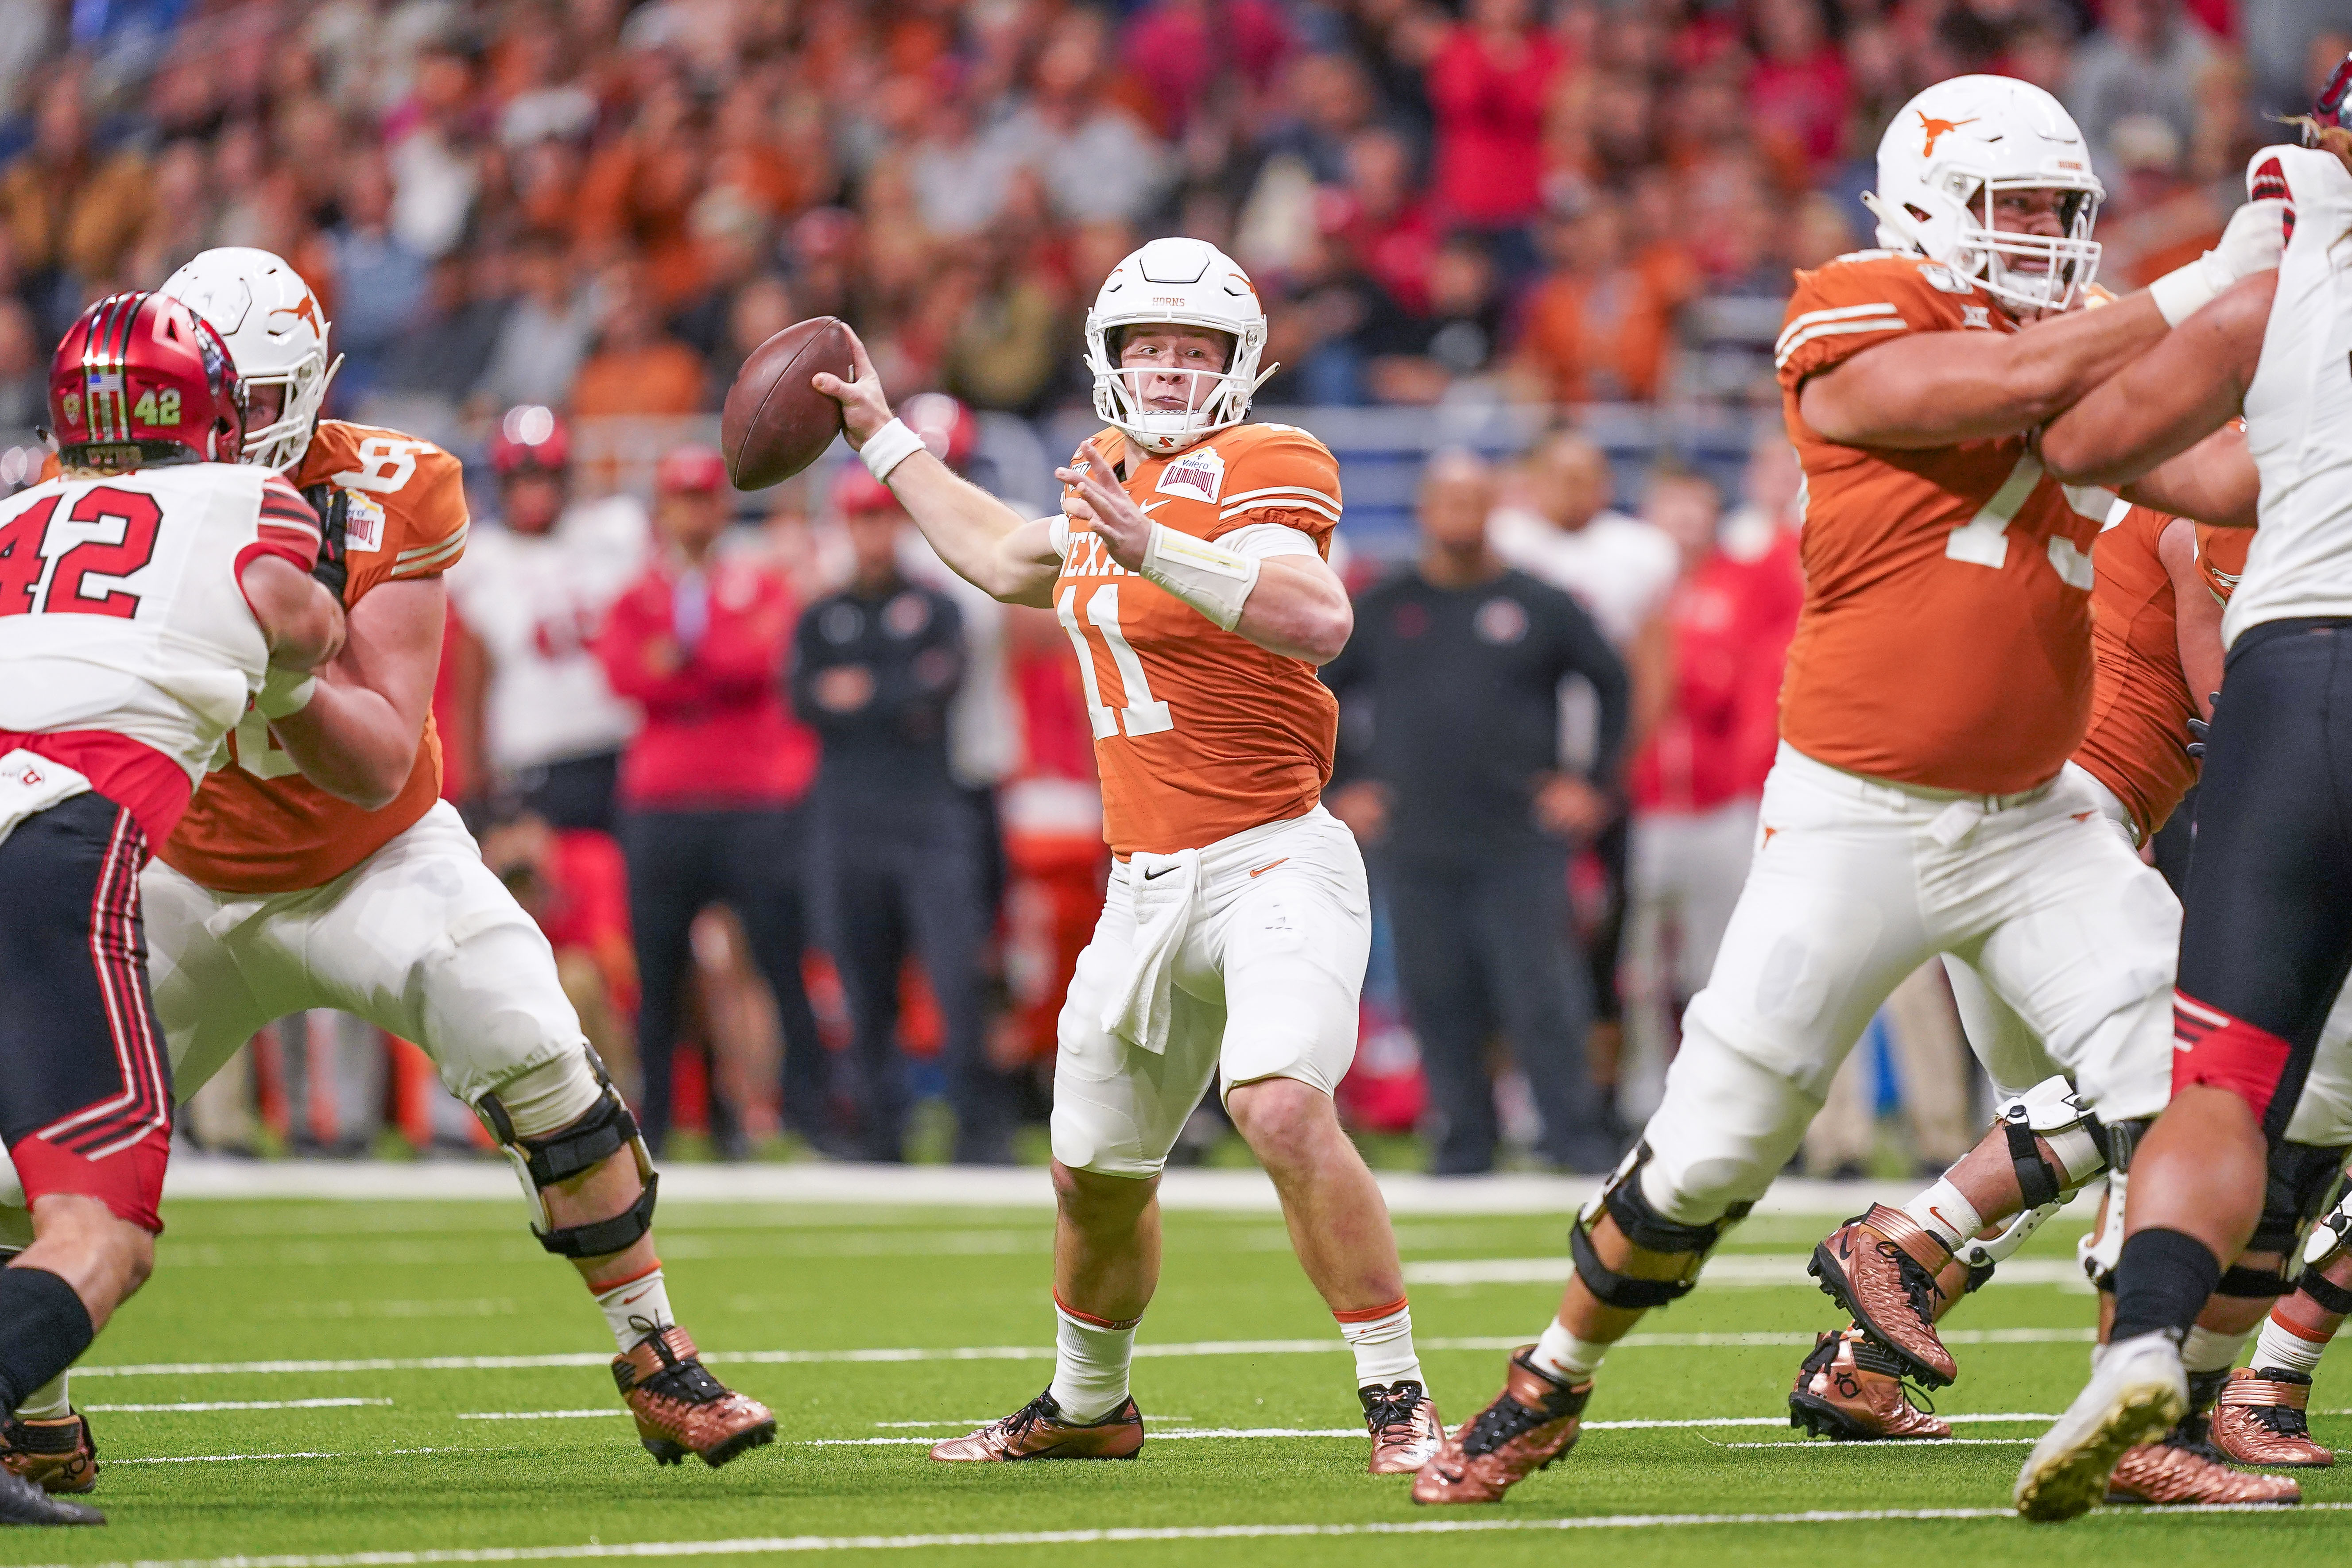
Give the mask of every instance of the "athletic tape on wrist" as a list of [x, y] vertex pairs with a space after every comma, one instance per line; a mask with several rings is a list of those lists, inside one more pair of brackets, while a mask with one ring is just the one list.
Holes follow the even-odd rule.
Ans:
[[2147, 289], [2168, 326], [2178, 326], [2210, 300], [2220, 292], [2202, 257], [2158, 279]]
[[886, 481], [889, 473], [901, 462], [924, 447], [923, 439], [896, 416], [866, 440], [859, 449], [859, 456], [876, 481]]
[[1260, 561], [1154, 522], [1139, 570], [1142, 576], [1161, 586], [1224, 630], [1233, 631], [1260, 575]]

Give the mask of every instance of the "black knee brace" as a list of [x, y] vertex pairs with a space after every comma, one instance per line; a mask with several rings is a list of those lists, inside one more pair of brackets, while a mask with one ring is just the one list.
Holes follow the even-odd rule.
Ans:
[[2341, 1315], [2352, 1316], [2352, 1289], [2339, 1285], [2327, 1279], [2315, 1268], [2305, 1268], [2296, 1281], [2296, 1288], [2308, 1296], [2325, 1310]]
[[[1692, 1290], [1706, 1256], [1727, 1228], [1748, 1215], [1752, 1203], [1733, 1204], [1717, 1221], [1696, 1225], [1681, 1224], [1660, 1216], [1640, 1191], [1639, 1172], [1652, 1156], [1645, 1142], [1621, 1166], [1597, 1201], [1581, 1214], [1570, 1231], [1571, 1256], [1578, 1277], [1604, 1305], [1623, 1309], [1651, 1309], [1668, 1305]], [[1591, 1226], [1604, 1209], [1632, 1245], [1647, 1251], [1688, 1258], [1687, 1265], [1681, 1276], [1664, 1279], [1636, 1279], [1615, 1272], [1602, 1262], [1590, 1237]]]
[[2284, 1142], [2272, 1145], [2269, 1154], [2263, 1208], [2245, 1251], [2279, 1254], [2281, 1261], [2271, 1268], [2252, 1268], [2238, 1262], [2224, 1271], [2216, 1293], [2240, 1299], [2265, 1299], [2287, 1293], [2300, 1269], [2303, 1241], [2310, 1227], [2325, 1215], [2336, 1196], [2346, 1150]]
[[[570, 1258], [596, 1257], [623, 1251], [649, 1232], [656, 1200], [658, 1177], [634, 1117], [592, 1048], [586, 1055], [603, 1092], [591, 1110], [567, 1127], [541, 1138], [519, 1137], [505, 1109], [494, 1094], [485, 1093], [475, 1104], [477, 1113], [515, 1166], [541, 1218], [531, 1230], [548, 1252]], [[597, 1167], [624, 1147], [632, 1148], [643, 1184], [641, 1194], [628, 1208], [606, 1219], [557, 1227], [547, 1207], [542, 1191]]]

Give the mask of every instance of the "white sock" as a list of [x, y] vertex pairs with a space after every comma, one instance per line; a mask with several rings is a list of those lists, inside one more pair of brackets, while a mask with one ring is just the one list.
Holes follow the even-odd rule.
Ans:
[[1402, 1297], [1391, 1304], [1364, 1311], [1334, 1313], [1343, 1336], [1355, 1354], [1358, 1387], [1391, 1384], [1403, 1380], [1426, 1383], [1413, 1344], [1411, 1315], [1408, 1300]]
[[13, 1415], [19, 1420], [63, 1419], [71, 1413], [68, 1389], [68, 1373], [62, 1373], [39, 1388], [16, 1407]]
[[1586, 1341], [1575, 1336], [1556, 1317], [1546, 1328], [1529, 1357], [1530, 1363], [1538, 1370], [1572, 1386], [1590, 1381], [1612, 1347], [1610, 1343]]
[[1120, 1323], [1073, 1312], [1055, 1300], [1057, 1323], [1055, 1369], [1048, 1389], [1065, 1415], [1074, 1423], [1086, 1424], [1104, 1419], [1125, 1405], [1129, 1395], [1129, 1372], [1138, 1318]]
[[2233, 1367], [2240, 1352], [2252, 1334], [2252, 1329], [2232, 1334], [2193, 1325], [2182, 1342], [2180, 1352], [2184, 1371], [2190, 1374], [2220, 1371]]
[[676, 1324], [667, 1296], [666, 1282], [658, 1262], [649, 1270], [593, 1295], [597, 1305], [603, 1312], [620, 1350], [625, 1353], [654, 1334]]
[[2272, 1368], [2313, 1375], [2326, 1351], [2329, 1341], [2315, 1342], [2283, 1323], [2275, 1309], [2263, 1325], [2251, 1364], [2257, 1369]]
[[1903, 1207], [1905, 1213], [1953, 1250], [1985, 1228], [1978, 1209], [1945, 1176]]

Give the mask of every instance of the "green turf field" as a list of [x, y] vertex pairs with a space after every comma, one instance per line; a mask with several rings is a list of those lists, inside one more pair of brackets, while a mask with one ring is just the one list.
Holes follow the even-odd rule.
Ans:
[[[1807, 1217], [1757, 1218], [1735, 1234], [1708, 1284], [1611, 1361], [1577, 1452], [1495, 1509], [1430, 1511], [1411, 1505], [1403, 1479], [1367, 1477], [1348, 1360], [1272, 1215], [1171, 1215], [1164, 1285], [1142, 1331], [1135, 1390], [1154, 1434], [1133, 1463], [938, 1468], [921, 1445], [1025, 1402], [1049, 1377], [1048, 1217], [1044, 1212], [664, 1204], [660, 1222], [674, 1303], [721, 1375], [777, 1409], [781, 1440], [721, 1469], [657, 1469], [637, 1447], [604, 1368], [611, 1344], [565, 1266], [538, 1251], [512, 1204], [175, 1201], [154, 1280], [94, 1347], [75, 1394], [99, 1425], [108, 1529], [0, 1534], [0, 1563], [162, 1562], [298, 1565], [645, 1558], [749, 1563], [808, 1552], [841, 1561], [1158, 1564], [1648, 1562], [2007, 1563], [2069, 1560], [2242, 1561], [2256, 1540], [2293, 1552], [2352, 1541], [2352, 1473], [2317, 1472], [2302, 1511], [2190, 1516], [2107, 1510], [2057, 1532], [2003, 1517], [1853, 1520], [1861, 1510], [2000, 1510], [2034, 1419], [1968, 1422], [1955, 1446], [1864, 1448], [1793, 1440], [1782, 1402], [1804, 1343], [1831, 1320], [1827, 1299], [1792, 1279], [1822, 1225]], [[1533, 1336], [1558, 1297], [1540, 1263], [1561, 1254], [1561, 1219], [1401, 1218], [1423, 1356], [1443, 1411], [1458, 1421], [1493, 1393], [1507, 1343]], [[2073, 1233], [2039, 1237], [2018, 1272], [2045, 1282], [1995, 1283], [1949, 1321], [1963, 1380], [1939, 1401], [1948, 1415], [2054, 1412], [2080, 1384], [2093, 1299], [2063, 1284]], [[2314, 1409], [2352, 1406], [2352, 1373], [2323, 1370]], [[2352, 1445], [2350, 1413], [2315, 1416], [2320, 1439]], [[473, 1367], [469, 1358], [569, 1358], [567, 1364]], [[1738, 1517], [1811, 1511], [1847, 1517], [1795, 1524]]]

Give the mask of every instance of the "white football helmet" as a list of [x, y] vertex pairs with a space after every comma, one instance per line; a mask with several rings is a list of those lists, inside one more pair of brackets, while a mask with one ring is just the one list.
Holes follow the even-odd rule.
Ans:
[[280, 384], [285, 397], [277, 420], [247, 429], [243, 460], [281, 471], [290, 469], [303, 457], [341, 355], [329, 363], [326, 351], [330, 324], [310, 286], [286, 260], [272, 253], [253, 247], [227, 247], [203, 251], [175, 272], [158, 290], [192, 307], [221, 333], [247, 388]]
[[[1257, 369], [1266, 339], [1266, 318], [1254, 285], [1239, 265], [1213, 245], [1189, 237], [1154, 239], [1121, 261], [1106, 280], [1086, 322], [1087, 361], [1094, 380], [1094, 405], [1098, 416], [1154, 455], [1172, 454], [1244, 420], [1255, 392], [1278, 366]], [[1116, 336], [1121, 328], [1147, 325], [1178, 325], [1213, 329], [1233, 339], [1233, 350], [1223, 374], [1192, 373], [1214, 383], [1187, 411], [1149, 411], [1137, 397], [1128, 374], [1118, 369]]]
[[[2090, 238], [2105, 188], [2092, 171], [2087, 145], [2074, 121], [2054, 97], [2038, 87], [2009, 78], [1973, 74], [1951, 79], [1923, 90], [1900, 110], [1879, 143], [1877, 189], [1861, 198], [1878, 220], [1877, 239], [1886, 248], [1926, 255], [1976, 280], [2000, 300], [2024, 310], [2064, 310], [2095, 274], [2102, 247]], [[2063, 235], [2046, 237], [1996, 231], [1992, 226], [1994, 195], [2001, 190], [2054, 189], [2067, 194], [2061, 210]]]

